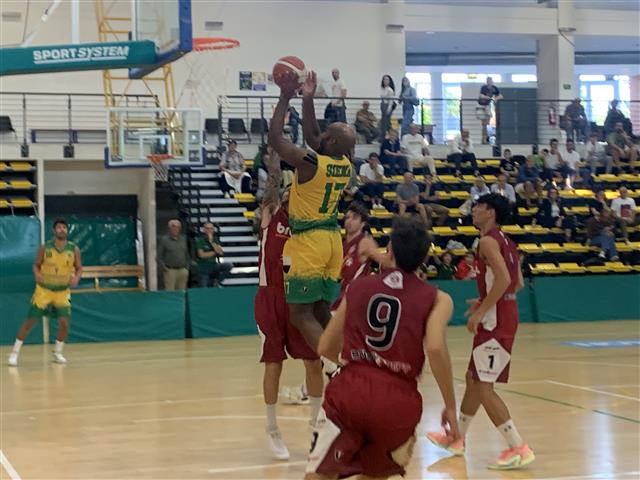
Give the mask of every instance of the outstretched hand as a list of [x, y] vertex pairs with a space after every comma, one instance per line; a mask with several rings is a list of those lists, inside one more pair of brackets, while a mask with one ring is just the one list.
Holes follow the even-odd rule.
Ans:
[[309, 71], [305, 80], [301, 88], [303, 97], [306, 98], [314, 97], [316, 92], [317, 86], [317, 76], [314, 70]]
[[448, 443], [454, 443], [460, 436], [455, 409], [449, 409], [445, 408], [442, 412], [441, 417], [441, 424], [447, 436]]

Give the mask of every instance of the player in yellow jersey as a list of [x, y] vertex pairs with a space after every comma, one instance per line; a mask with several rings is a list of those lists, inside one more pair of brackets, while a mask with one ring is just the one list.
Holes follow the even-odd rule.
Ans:
[[56, 219], [53, 225], [54, 238], [39, 248], [36, 258], [32, 267], [36, 283], [27, 320], [22, 325], [18, 333], [12, 352], [9, 356], [8, 362], [9, 366], [17, 366], [18, 357], [21, 347], [29, 332], [40, 318], [46, 315], [58, 319], [58, 330], [53, 358], [56, 363], [67, 363], [62, 353], [65, 339], [68, 333], [71, 309], [70, 298], [70, 287], [76, 286], [81, 276], [82, 269], [80, 251], [75, 244], [67, 240], [68, 226], [64, 219]]
[[289, 222], [292, 235], [284, 247], [283, 260], [285, 272], [285, 289], [290, 312], [290, 320], [302, 334], [309, 345], [315, 350], [323, 330], [330, 318], [329, 307], [339, 293], [339, 280], [342, 258], [342, 244], [337, 217], [339, 200], [351, 176], [352, 167], [349, 155], [355, 146], [355, 133], [349, 125], [340, 122], [332, 123], [322, 135], [315, 116], [313, 100], [317, 85], [316, 75], [311, 71], [302, 87], [303, 101], [303, 129], [306, 142], [313, 151], [298, 147], [283, 136], [283, 126], [290, 99], [296, 95], [296, 86], [282, 87], [280, 97], [273, 115], [268, 142], [284, 161], [295, 168], [295, 172], [289, 199]]

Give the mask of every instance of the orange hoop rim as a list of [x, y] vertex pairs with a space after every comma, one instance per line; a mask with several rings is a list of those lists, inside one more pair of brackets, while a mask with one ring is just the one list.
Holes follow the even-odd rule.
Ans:
[[151, 154], [147, 155], [147, 157], [150, 162], [155, 165], [159, 165], [164, 160], [174, 158], [174, 155], [170, 154]]
[[192, 51], [198, 52], [231, 49], [236, 48], [240, 46], [240, 42], [235, 39], [223, 37], [214, 37], [208, 38], [206, 37], [192, 38]]

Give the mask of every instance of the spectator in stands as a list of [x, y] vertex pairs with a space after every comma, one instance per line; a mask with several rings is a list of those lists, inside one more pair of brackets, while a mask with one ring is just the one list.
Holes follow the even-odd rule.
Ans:
[[242, 155], [237, 149], [237, 142], [231, 139], [228, 144], [228, 150], [223, 153], [220, 165], [221, 174], [220, 177], [220, 187], [224, 194], [224, 198], [229, 198], [231, 189], [236, 193], [246, 193], [250, 191], [251, 177], [247, 171], [244, 163], [244, 159]]
[[401, 83], [401, 88], [399, 98], [402, 105], [403, 118], [401, 128], [401, 136], [403, 137], [408, 133], [414, 117], [415, 111], [415, 106], [419, 105], [419, 100], [417, 97], [416, 89], [412, 87], [408, 78], [403, 76]]
[[515, 188], [516, 193], [525, 199], [526, 207], [531, 209], [533, 200], [535, 200], [537, 203], [542, 196], [542, 190], [543, 184], [538, 170], [534, 165], [533, 156], [528, 156], [525, 164], [519, 171], [518, 182]]
[[631, 121], [626, 117], [618, 107], [619, 101], [615, 99], [611, 101], [610, 106], [604, 124], [604, 131], [605, 137], [611, 133], [615, 131], [615, 124], [619, 122], [623, 123], [623, 128], [626, 133], [631, 137], [633, 133]]
[[229, 275], [233, 266], [231, 263], [223, 262], [222, 258], [224, 253], [219, 241], [214, 223], [205, 223], [203, 227], [203, 235], [196, 239], [196, 248], [198, 269], [199, 287], [206, 288], [212, 285], [221, 288], [221, 284]]
[[613, 166], [613, 161], [612, 157], [606, 155], [605, 146], [598, 141], [599, 134], [593, 131], [590, 135], [589, 141], [586, 146], [585, 153], [585, 162], [588, 167], [591, 174], [596, 174], [597, 168], [600, 163], [605, 164], [605, 173], [610, 174]]
[[157, 258], [163, 275], [164, 289], [168, 291], [185, 290], [187, 286], [191, 261], [187, 241], [185, 236], [181, 234], [182, 228], [182, 222], [178, 219], [171, 219], [168, 223], [168, 234], [160, 237], [157, 243]]
[[496, 103], [503, 98], [498, 88], [493, 83], [492, 77], [487, 77], [486, 84], [481, 87], [478, 99], [479, 107], [476, 108], [477, 115], [481, 121], [482, 137], [482, 144], [485, 144], [489, 143], [487, 128], [488, 125], [492, 116], [492, 102]]
[[587, 135], [586, 132], [588, 125], [585, 109], [581, 104], [581, 99], [577, 96], [566, 108], [564, 114], [564, 127], [568, 138], [574, 139], [574, 131], [578, 131], [578, 135], [575, 141], [584, 141]]
[[474, 180], [474, 184], [470, 190], [470, 196], [472, 203], [475, 203], [480, 197], [491, 193], [489, 188], [487, 187], [485, 179], [481, 176], [477, 176]]
[[473, 144], [470, 137], [468, 129], [462, 129], [460, 133], [449, 143], [449, 148], [450, 152], [447, 158], [447, 162], [455, 164], [456, 172], [455, 171], [456, 176], [461, 176], [461, 167], [462, 163], [469, 162], [474, 171], [474, 176], [479, 174], [476, 157], [474, 151]]
[[491, 193], [496, 193], [503, 196], [509, 200], [510, 204], [515, 205], [516, 201], [516, 195], [514, 187], [507, 182], [507, 175], [504, 173], [500, 173], [497, 178], [497, 182], [491, 186]]
[[616, 122], [614, 131], [607, 137], [608, 149], [608, 153], [613, 157], [613, 161], [617, 168], [622, 169], [625, 168], [621, 160], [626, 160], [630, 163], [629, 168], [631, 169], [633, 163], [638, 159], [638, 149], [624, 130], [622, 122]]
[[438, 218], [437, 225], [441, 226], [445, 224], [449, 216], [449, 209], [443, 205], [439, 203], [440, 199], [438, 192], [442, 189], [441, 188], [439, 183], [431, 174], [427, 173], [424, 176], [424, 188], [420, 184], [419, 189], [421, 190], [420, 197], [420, 201], [424, 204], [427, 211], [427, 215], [432, 219], [437, 215]]
[[297, 144], [299, 136], [299, 127], [302, 123], [300, 115], [294, 107], [290, 105], [287, 112], [286, 125], [290, 128], [291, 141], [295, 144]]
[[456, 273], [456, 268], [453, 262], [453, 256], [450, 251], [446, 251], [442, 253], [441, 257], [435, 256], [433, 257], [436, 265], [437, 273], [437, 279], [448, 280], [453, 280]]
[[377, 119], [373, 113], [369, 109], [370, 104], [367, 100], [362, 103], [362, 108], [357, 112], [356, 117], [355, 126], [357, 132], [365, 136], [366, 143], [370, 144], [381, 135], [380, 134], [377, 124]]
[[424, 136], [419, 133], [419, 126], [413, 122], [410, 126], [410, 131], [402, 137], [401, 146], [402, 151], [407, 157], [409, 166], [415, 174], [415, 169], [427, 166], [429, 170], [434, 177], [437, 177], [435, 162], [428, 149], [428, 143]]
[[567, 242], [571, 241], [576, 229], [576, 221], [574, 216], [567, 214], [557, 189], [553, 188], [547, 192], [547, 198], [543, 199], [536, 216], [532, 221], [532, 225], [539, 225], [545, 228], [562, 228]]
[[372, 204], [373, 209], [384, 209], [382, 202], [384, 191], [384, 185], [383, 181], [384, 177], [384, 167], [381, 165], [379, 157], [377, 153], [374, 152], [369, 154], [368, 161], [361, 165], [359, 172], [360, 182], [362, 183], [360, 190], [364, 195], [368, 197]]
[[512, 153], [510, 149], [504, 149], [503, 157], [500, 162], [500, 172], [508, 177], [509, 182], [516, 181], [518, 176], [519, 165], [513, 158]]
[[336, 122], [342, 122], [346, 123], [346, 110], [345, 99], [347, 95], [347, 88], [344, 82], [340, 77], [340, 73], [339, 69], [335, 68], [331, 72], [333, 81], [331, 84], [331, 95], [332, 99], [327, 106], [325, 110], [325, 118], [329, 124]]
[[387, 133], [391, 128], [391, 117], [397, 105], [395, 99], [395, 85], [391, 76], [386, 74], [382, 77], [381, 84], [381, 102], [380, 106], [381, 110], [380, 133], [380, 141], [383, 141]]
[[456, 269], [455, 278], [459, 280], [471, 280], [476, 278], [478, 273], [478, 269], [474, 253], [469, 252], [459, 261]]
[[383, 165], [387, 170], [388, 174], [393, 175], [402, 174], [409, 170], [407, 159], [401, 151], [401, 145], [398, 136], [398, 132], [392, 128], [389, 132], [388, 137], [382, 142], [380, 150], [380, 158]]
[[424, 205], [420, 203], [419, 187], [414, 182], [414, 175], [410, 172], [404, 172], [404, 181], [397, 186], [396, 193], [396, 201], [398, 208], [398, 214], [403, 215], [406, 213], [413, 212], [418, 213], [428, 227], [431, 223]]
[[615, 220], [611, 211], [603, 210], [602, 212], [588, 220], [586, 224], [586, 234], [589, 244], [600, 248], [599, 256], [603, 259], [609, 259], [613, 261], [619, 260], [618, 253], [615, 244], [615, 236], [613, 232], [613, 227]]
[[612, 200], [611, 205], [611, 209], [615, 216], [616, 224], [621, 230], [624, 241], [628, 243], [629, 241], [629, 237], [628, 228], [634, 226], [638, 223], [638, 217], [636, 214], [636, 207], [635, 200], [629, 197], [627, 188], [623, 186], [618, 189], [619, 197]]
[[544, 178], [548, 180], [554, 180], [558, 183], [563, 183], [566, 172], [566, 167], [561, 154], [558, 148], [559, 143], [557, 139], [553, 138], [550, 141], [550, 147], [548, 156], [546, 158], [546, 163], [545, 167]]
[[565, 181], [567, 189], [573, 189], [573, 184], [575, 183], [578, 173], [582, 174], [580, 178], [586, 183], [589, 183], [589, 176], [587, 173], [586, 180], [582, 170], [587, 166], [581, 160], [580, 154], [575, 149], [575, 142], [571, 139], [567, 139], [565, 146], [566, 150], [562, 153], [561, 158], [562, 169], [565, 175]]
[[534, 163], [534, 165], [542, 175], [542, 172], [544, 172], [546, 160], [549, 154], [549, 150], [545, 148], [538, 154], [536, 154], [532, 155]]
[[592, 216], [598, 216], [601, 212], [606, 211], [611, 211], [606, 198], [606, 194], [605, 190], [601, 189], [594, 192], [594, 198], [590, 200], [589, 205], [590, 212]]

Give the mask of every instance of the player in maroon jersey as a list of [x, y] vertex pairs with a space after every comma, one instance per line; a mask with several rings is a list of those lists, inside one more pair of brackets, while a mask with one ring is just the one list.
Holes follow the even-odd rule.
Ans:
[[352, 202], [345, 213], [344, 224], [346, 234], [343, 240], [343, 257], [341, 271], [341, 287], [339, 296], [330, 308], [333, 313], [337, 309], [350, 283], [357, 278], [371, 274], [372, 261], [382, 265], [386, 260], [386, 254], [378, 252], [378, 246], [374, 239], [364, 231], [368, 221], [368, 210], [364, 205], [358, 202]]
[[288, 354], [295, 359], [303, 359], [306, 371], [306, 383], [311, 409], [311, 424], [315, 422], [322, 399], [323, 380], [322, 367], [318, 356], [308, 345], [300, 333], [289, 321], [289, 311], [285, 297], [282, 257], [283, 248], [290, 235], [288, 219], [288, 189], [280, 196], [279, 189], [282, 177], [279, 165], [279, 158], [274, 154], [265, 156], [269, 176], [261, 209], [262, 214], [259, 262], [259, 286], [254, 305], [255, 318], [262, 341], [262, 353], [260, 361], [265, 364], [263, 383], [263, 393], [266, 406], [267, 420], [267, 431], [270, 448], [274, 457], [280, 460], [289, 459], [289, 453], [277, 425], [276, 406], [283, 363]]
[[320, 339], [318, 351], [322, 355], [337, 361], [339, 355], [346, 364], [338, 375], [327, 385], [323, 407], [318, 417], [307, 468], [307, 479], [341, 478], [358, 474], [381, 479], [404, 472], [411, 457], [415, 439], [415, 429], [422, 415], [422, 399], [417, 387], [417, 381], [423, 369], [426, 348], [431, 369], [441, 391], [445, 405], [442, 415], [443, 426], [448, 429], [451, 441], [458, 438], [451, 364], [446, 342], [446, 328], [452, 312], [452, 298], [436, 288], [421, 281], [414, 272], [423, 261], [430, 246], [430, 241], [424, 224], [419, 218], [398, 218], [394, 222], [391, 238], [390, 268], [377, 275], [362, 277], [352, 282], [342, 302]]
[[503, 401], [494, 390], [494, 382], [506, 383], [508, 379], [512, 348], [518, 325], [518, 313], [516, 293], [524, 284], [516, 245], [500, 230], [500, 226], [508, 217], [510, 208], [507, 199], [497, 194], [481, 196], [472, 210], [474, 225], [481, 231], [477, 257], [479, 273], [477, 281], [480, 297], [469, 301], [471, 306], [465, 315], [469, 317], [467, 327], [474, 335], [473, 349], [466, 377], [466, 390], [462, 401], [458, 423], [462, 437], [453, 443], [441, 433], [431, 432], [426, 435], [432, 442], [456, 455], [463, 455], [465, 449], [464, 436], [475, 414], [482, 404], [492, 422], [504, 437], [509, 446], [496, 461], [487, 466], [491, 469], [509, 470], [523, 467], [535, 459], [534, 453], [521, 438]]

